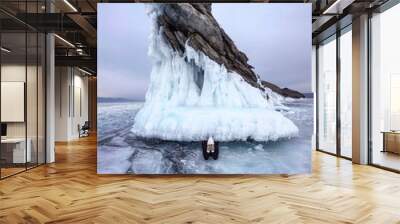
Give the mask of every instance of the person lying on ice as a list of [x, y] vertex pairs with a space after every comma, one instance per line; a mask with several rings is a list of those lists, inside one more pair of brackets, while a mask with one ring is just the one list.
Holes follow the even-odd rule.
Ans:
[[202, 141], [202, 146], [204, 159], [207, 160], [211, 155], [215, 161], [216, 160], [218, 159], [219, 149], [219, 143], [216, 141], [210, 136], [207, 141]]

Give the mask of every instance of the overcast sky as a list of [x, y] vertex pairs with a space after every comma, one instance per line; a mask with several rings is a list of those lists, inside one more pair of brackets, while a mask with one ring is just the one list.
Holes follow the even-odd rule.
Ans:
[[[212, 7], [212, 13], [220, 25], [235, 43], [238, 48], [248, 56], [250, 64], [255, 68], [255, 72], [261, 76], [263, 80], [269, 81], [282, 87], [287, 87], [304, 92], [311, 92], [311, 4], [292, 4], [244, 3], [229, 4], [225, 3], [214, 3]], [[151, 22], [146, 13], [145, 5], [141, 3], [131, 3], [111, 4], [103, 3], [98, 5], [98, 79], [99, 89], [98, 96], [103, 97], [121, 97], [139, 100], [143, 100], [148, 86], [151, 67], [151, 60], [147, 55]]]

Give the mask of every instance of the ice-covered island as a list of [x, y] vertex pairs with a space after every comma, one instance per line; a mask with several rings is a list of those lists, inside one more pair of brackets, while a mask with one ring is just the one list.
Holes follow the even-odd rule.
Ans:
[[148, 10], [148, 15], [152, 18], [153, 24], [150, 38], [149, 55], [153, 60], [150, 83], [144, 105], [137, 114], [131, 131], [138, 136], [165, 140], [182, 141], [199, 141], [204, 140], [211, 136], [218, 141], [252, 140], [259, 141], [273, 141], [283, 138], [289, 138], [297, 135], [299, 130], [294, 123], [279, 112], [282, 108], [287, 109], [282, 104], [284, 97], [264, 85], [254, 71], [252, 66], [247, 63], [248, 59], [245, 53], [238, 50], [234, 43], [218, 24], [211, 12], [211, 4], [150, 4]]
[[[153, 62], [150, 82], [145, 101], [125, 102], [109, 102], [99, 103], [98, 112], [98, 160], [97, 169], [100, 174], [227, 174], [290, 174], [311, 172], [311, 140], [313, 132], [313, 98], [306, 98], [297, 91], [279, 87], [258, 77], [248, 63], [247, 55], [238, 50], [234, 43], [219, 25], [212, 15], [211, 4], [174, 3], [176, 4], [150, 4], [148, 13], [153, 22], [148, 52]], [[219, 143], [219, 156], [217, 160], [205, 160], [204, 151], [198, 141], [205, 140], [212, 135]]]

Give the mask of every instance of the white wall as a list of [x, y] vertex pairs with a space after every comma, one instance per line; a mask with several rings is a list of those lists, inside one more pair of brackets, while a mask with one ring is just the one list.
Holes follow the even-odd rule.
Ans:
[[[32, 75], [36, 77], [36, 66], [27, 66], [19, 64], [5, 64], [1, 66], [1, 82], [22, 82], [26, 83], [25, 77], [28, 76], [29, 86], [34, 86], [34, 88], [27, 88], [27, 105], [31, 108], [27, 108], [28, 130], [28, 137], [31, 132], [30, 129], [35, 130], [35, 136], [36, 134], [36, 123], [37, 117], [36, 113], [32, 113], [32, 111], [36, 111], [37, 104], [36, 93], [36, 80], [30, 76]], [[25, 137], [25, 130], [26, 122], [7, 122], [7, 131], [8, 137]], [[2, 110], [6, 110], [8, 108], [2, 108]]]
[[[7, 107], [2, 104], [2, 114], [7, 113], [22, 113], [22, 120], [15, 122], [5, 122], [7, 125], [7, 137], [12, 138], [24, 138], [26, 135], [29, 140], [29, 148], [31, 148], [32, 161], [35, 162], [37, 158], [39, 163], [44, 163], [45, 155], [44, 157], [45, 143], [45, 129], [44, 102], [45, 98], [44, 93], [44, 74], [41, 66], [31, 65], [25, 66], [25, 64], [11, 63], [13, 64], [5, 64], [1, 65], [2, 87], [5, 82], [19, 82], [25, 85], [23, 90], [19, 90], [21, 94], [24, 94], [26, 89], [26, 103], [23, 98], [22, 107], [14, 108]], [[2, 88], [2, 99], [7, 98], [7, 93]], [[26, 111], [26, 121], [24, 116]]]
[[[1, 81], [18, 81], [25, 82], [26, 69], [25, 64], [23, 65], [13, 64], [10, 64], [6, 65], [2, 65], [1, 68]], [[9, 122], [11, 123], [7, 123], [7, 137], [25, 137], [25, 122]], [[0, 108], [3, 110], [6, 108]]]
[[84, 74], [75, 68], [69, 67], [56, 67], [55, 98], [55, 141], [69, 141], [79, 138], [78, 125], [83, 125], [88, 119], [88, 77], [84, 76]]
[[7, 82], [1, 81], [1, 106], [2, 110], [1, 111], [1, 122], [24, 122], [25, 118], [24, 119], [25, 87], [25, 82]]
[[[4, 82], [12, 82], [10, 81], [24, 82], [25, 84], [26, 69], [25, 64], [21, 65], [22, 64], [6, 64], [1, 66], [1, 81]], [[23, 122], [8, 122], [7, 124], [7, 128], [8, 136], [11, 137], [24, 137], [25, 135], [25, 123]], [[28, 71], [32, 69], [32, 67], [28, 67]], [[6, 110], [6, 108], [1, 108], [2, 110]]]
[[68, 138], [69, 127], [68, 123], [69, 113], [68, 109], [69, 107], [69, 94], [68, 96], [70, 81], [69, 68], [65, 67], [56, 67], [55, 70], [55, 141], [67, 141], [69, 137]]
[[83, 125], [85, 121], [88, 121], [88, 78], [86, 75], [85, 77], [80, 75], [83, 73], [79, 73], [79, 75], [74, 75], [74, 84], [73, 82], [74, 88], [74, 108], [72, 108], [73, 115], [72, 124], [72, 136], [74, 136], [74, 138], [79, 137], [79, 134], [77, 126], [79, 125]]

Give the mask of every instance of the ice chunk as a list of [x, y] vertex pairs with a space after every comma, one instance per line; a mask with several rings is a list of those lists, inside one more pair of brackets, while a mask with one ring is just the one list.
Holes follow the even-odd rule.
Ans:
[[266, 92], [252, 86], [243, 80], [239, 74], [229, 71], [223, 66], [213, 61], [201, 52], [196, 51], [188, 45], [185, 46], [185, 53], [181, 56], [166, 44], [156, 25], [154, 23], [149, 50], [149, 54], [153, 60], [153, 64], [150, 81], [150, 85], [146, 94], [146, 100], [144, 105], [136, 115], [132, 131], [135, 135], [151, 138], [157, 138], [165, 140], [192, 141], [204, 140], [211, 136], [218, 141], [227, 141], [252, 139], [258, 141], [266, 141], [292, 137], [298, 134], [298, 129], [293, 122], [277, 111], [281, 99], [274, 94], [269, 94], [270, 98], [266, 99]]
[[131, 162], [129, 161], [129, 157], [134, 153], [134, 149], [130, 147], [119, 147], [101, 146], [98, 151], [97, 170], [98, 174], [122, 174], [127, 173], [131, 166]]
[[163, 158], [161, 153], [157, 151], [153, 150], [142, 150], [135, 154], [134, 156], [131, 168], [132, 172], [136, 174], [157, 174], [162, 173], [161, 170], [162, 170]]
[[264, 150], [263, 145], [261, 144], [257, 144], [259, 145], [254, 146], [254, 149], [260, 151]]

